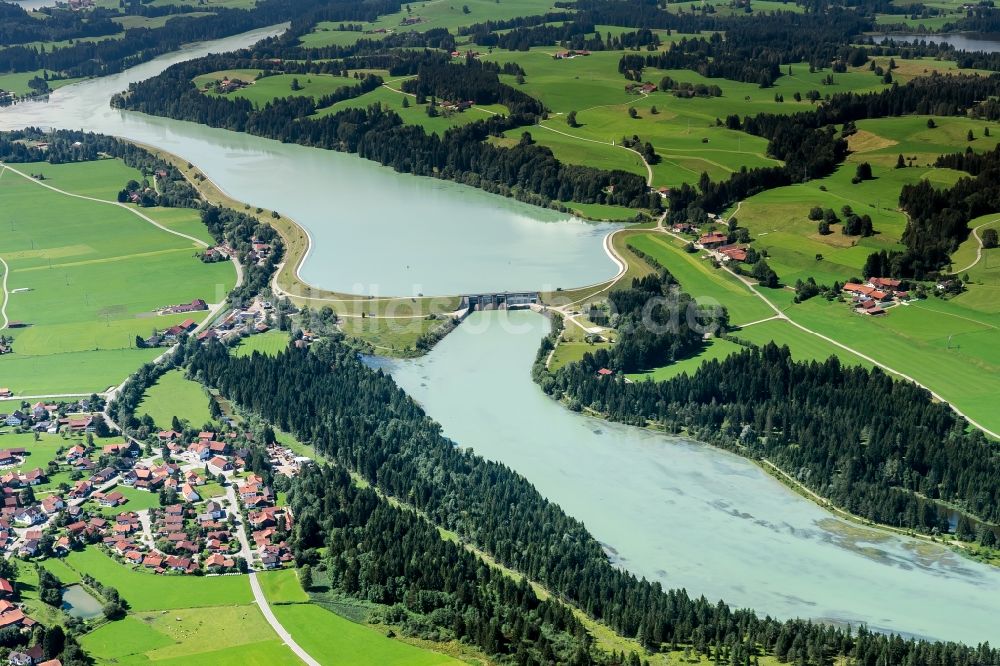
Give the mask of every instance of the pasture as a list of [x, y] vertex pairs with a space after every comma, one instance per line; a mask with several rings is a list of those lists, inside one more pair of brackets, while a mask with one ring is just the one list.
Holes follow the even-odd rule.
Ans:
[[[194, 78], [195, 85], [209, 95], [222, 97], [247, 99], [257, 106], [262, 106], [276, 98], [295, 97], [310, 97], [316, 99], [334, 92], [339, 87], [356, 85], [358, 80], [327, 74], [275, 74], [254, 80], [261, 70], [225, 70], [200, 75]], [[244, 88], [223, 94], [214, 92], [212, 85], [225, 77], [232, 79], [237, 78], [249, 84]], [[292, 88], [296, 81], [299, 89]]]
[[447, 655], [426, 650], [386, 637], [384, 631], [354, 623], [319, 606], [311, 604], [274, 605], [271, 610], [297, 643], [324, 666], [424, 666], [455, 665], [463, 663]]
[[[311, 32], [303, 36], [299, 41], [306, 47], [316, 47], [352, 44], [360, 39], [379, 39], [390, 33], [407, 32], [422, 32], [436, 28], [446, 28], [455, 33], [459, 27], [489, 20], [500, 20], [544, 14], [551, 11], [558, 11], [553, 0], [464, 0], [460, 2], [448, 2], [444, 0], [407, 3], [400, 12], [379, 17], [375, 22], [361, 22], [362, 31], [339, 31], [340, 22], [319, 22]], [[410, 25], [403, 25], [407, 21], [411, 21]], [[376, 29], [384, 32], [375, 33]]]
[[251, 355], [254, 351], [270, 356], [275, 356], [286, 348], [289, 342], [289, 337], [286, 331], [272, 330], [264, 333], [243, 338], [233, 350], [234, 354], [239, 357]]
[[160, 429], [170, 429], [173, 417], [186, 421], [191, 426], [197, 428], [210, 421], [211, 417], [208, 406], [209, 397], [202, 385], [184, 377], [183, 371], [174, 369], [162, 375], [157, 382], [147, 390], [136, 410], [137, 416], [148, 414]]
[[167, 614], [146, 612], [131, 614], [121, 621], [105, 624], [82, 638], [81, 643], [88, 652], [103, 663], [136, 664], [155, 662], [161, 664], [248, 664], [255, 665], [300, 663], [290, 650], [276, 636], [257, 607], [246, 605], [174, 610]]
[[[158, 354], [156, 350], [136, 349], [136, 336], [148, 337], [154, 328], [162, 330], [189, 317], [199, 321], [205, 313], [158, 315], [156, 309], [201, 298], [209, 302], [220, 302], [235, 283], [235, 271], [229, 263], [205, 264], [196, 258], [201, 246], [156, 227], [122, 207], [71, 197], [44, 187], [38, 182], [4, 169], [0, 182], [4, 205], [0, 212], [0, 254], [9, 265], [7, 314], [10, 320], [24, 325], [4, 332], [14, 337], [14, 353], [0, 358], [0, 373], [16, 394], [84, 393], [106, 389]], [[138, 174], [114, 159], [89, 163], [23, 165], [24, 172], [39, 171], [46, 176], [44, 183], [83, 195], [112, 201], [127, 179]], [[192, 211], [171, 215], [179, 226], [193, 226]]]
[[157, 575], [132, 569], [116, 561], [96, 547], [90, 547], [82, 551], [74, 551], [65, 558], [66, 565], [81, 573], [87, 573], [103, 584], [116, 587], [134, 612], [161, 611], [219, 606], [245, 605], [252, 602], [252, 594], [247, 576], [232, 576], [202, 577], [175, 575]]

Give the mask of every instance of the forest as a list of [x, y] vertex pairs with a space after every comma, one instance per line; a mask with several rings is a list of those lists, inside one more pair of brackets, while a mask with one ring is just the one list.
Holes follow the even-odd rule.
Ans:
[[[530, 577], [623, 635], [636, 638], [649, 650], [660, 651], [688, 643], [709, 658], [726, 653], [734, 663], [743, 664], [763, 651], [785, 662], [827, 664], [844, 655], [860, 664], [969, 665], [999, 660], [1000, 654], [986, 645], [974, 648], [952, 643], [935, 643], [833, 627], [796, 620], [783, 622], [687, 595], [683, 590], [667, 590], [615, 567], [584, 526], [539, 494], [527, 480], [505, 467], [458, 448], [388, 376], [364, 365], [353, 350], [333, 340], [308, 350], [291, 348], [273, 358], [259, 354], [241, 358], [232, 357], [223, 346], [213, 342], [193, 352], [188, 371], [192, 377], [217, 389], [247, 413], [256, 414], [311, 445], [346, 470], [352, 471], [391, 496], [404, 498], [434, 524], [453, 531], [508, 566]], [[324, 534], [338, 548], [326, 554], [343, 590], [362, 588], [351, 572], [354, 540], [330, 538], [328, 508], [292, 490], [299, 511], [311, 518], [299, 521], [299, 534]], [[831, 367], [826, 372], [835, 379], [823, 398], [835, 397], [838, 385], [852, 383], [856, 375]], [[873, 374], [873, 387], [891, 391], [894, 398], [911, 398], [904, 388]], [[791, 378], [772, 371], [774, 386], [794, 386], [801, 373], [796, 365], [788, 362]], [[921, 425], [948, 421], [950, 411], [913, 408], [928, 415]], [[515, 626], [497, 624], [505, 643], [517, 637]], [[308, 475], [311, 483], [333, 472], [322, 468]], [[771, 423], [777, 431], [788, 411], [780, 411]], [[350, 525], [347, 515], [336, 518], [340, 526]], [[302, 543], [318, 546], [315, 538]], [[697, 397], [710, 389], [694, 390]]]

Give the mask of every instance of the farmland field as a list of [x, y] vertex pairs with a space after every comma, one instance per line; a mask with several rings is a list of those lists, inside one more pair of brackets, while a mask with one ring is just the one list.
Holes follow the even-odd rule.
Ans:
[[424, 650], [387, 637], [376, 629], [354, 623], [314, 604], [273, 605], [273, 612], [299, 645], [326, 666], [431, 666], [461, 664], [457, 660], [446, 655]]
[[212, 420], [208, 406], [209, 397], [201, 384], [185, 378], [181, 370], [172, 370], [160, 377], [156, 384], [149, 388], [136, 410], [137, 415], [149, 414], [160, 429], [170, 429], [174, 415], [194, 428]]
[[[154, 328], [162, 330], [189, 317], [199, 321], [205, 313], [157, 315], [156, 308], [200, 299], [217, 303], [233, 286], [235, 274], [231, 263], [203, 264], [196, 256], [201, 246], [163, 231], [119, 206], [74, 198], [43, 187], [37, 182], [4, 169], [0, 182], [4, 205], [0, 212], [0, 255], [10, 267], [8, 317], [24, 326], [10, 329], [15, 353], [0, 358], [0, 373], [15, 394], [84, 393], [103, 390], [122, 381], [129, 372], [158, 355], [157, 350], [136, 349], [136, 336], [148, 337]], [[45, 174], [45, 183], [75, 193], [113, 201], [126, 180], [138, 174], [114, 159], [99, 162], [32, 166]], [[193, 212], [171, 213], [165, 217], [172, 217], [178, 226], [191, 227]]]
[[90, 547], [83, 551], [73, 552], [66, 558], [66, 564], [78, 572], [87, 573], [103, 584], [116, 587], [134, 612], [200, 608], [215, 606], [248, 604], [253, 600], [248, 578], [244, 576], [201, 577], [176, 575], [172, 576], [157, 575], [134, 570], [119, 563], [95, 547]]

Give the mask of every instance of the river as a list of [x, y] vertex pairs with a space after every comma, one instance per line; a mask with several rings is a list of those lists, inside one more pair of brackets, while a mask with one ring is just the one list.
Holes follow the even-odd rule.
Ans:
[[531, 382], [529, 369], [548, 323], [541, 315], [528, 312], [495, 312], [475, 313], [427, 355], [419, 360], [383, 362], [401, 387], [417, 399], [453, 440], [483, 456], [505, 463], [529, 479], [541, 493], [584, 522], [620, 564], [636, 574], [700, 595], [785, 618], [797, 616], [843, 623], [866, 623], [871, 628], [913, 635], [970, 642], [1000, 639], [1000, 570], [963, 559], [941, 546], [864, 528], [842, 521], [786, 488], [749, 461], [709, 446], [574, 414], [546, 396]]
[[311, 252], [300, 272], [301, 278], [314, 286], [349, 293], [392, 296], [443, 295], [488, 291], [548, 290], [594, 283], [615, 276], [617, 269], [604, 250], [602, 239], [615, 225], [589, 223], [567, 215], [521, 203], [450, 182], [402, 174], [352, 155], [308, 148], [184, 122], [111, 109], [107, 101], [131, 82], [151, 77], [172, 64], [213, 52], [223, 52], [247, 46], [279, 30], [264, 29], [207, 44], [198, 44], [138, 66], [123, 73], [60, 88], [45, 102], [28, 102], [0, 110], [0, 130], [30, 126], [84, 129], [133, 139], [168, 150], [189, 160], [235, 199], [284, 213], [304, 227], [321, 253]]
[[[457, 442], [511, 466], [532, 481], [541, 492], [584, 522], [622, 567], [665, 584], [783, 617], [800, 616], [839, 622], [867, 622], [871, 627], [916, 635], [966, 641], [999, 640], [1000, 571], [966, 561], [937, 546], [850, 526], [783, 487], [749, 462], [710, 447], [582, 417], [545, 398], [530, 379], [530, 365], [547, 323], [536, 314], [476, 313], [422, 360], [388, 364], [399, 383], [419, 400]], [[112, 93], [175, 62], [212, 51], [232, 50], [274, 32], [265, 30], [187, 49], [106, 79], [85, 82], [56, 91], [49, 103], [31, 103], [0, 110], [0, 129], [30, 125], [82, 128], [137, 139], [174, 152], [194, 163], [234, 197], [286, 213], [308, 228], [316, 245], [301, 275], [321, 287], [361, 292], [433, 293], [568, 286], [596, 281], [616, 272], [601, 248], [606, 225], [592, 225], [448, 183], [397, 174], [356, 157], [292, 146], [185, 123], [110, 110], [105, 102]]]

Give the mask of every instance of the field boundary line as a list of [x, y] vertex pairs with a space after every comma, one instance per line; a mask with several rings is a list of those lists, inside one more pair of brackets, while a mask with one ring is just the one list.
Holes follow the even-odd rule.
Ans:
[[538, 122], [535, 126], [578, 140], [597, 144], [607, 146], [620, 148], [631, 152], [638, 156], [647, 171], [647, 187], [652, 186], [653, 178], [653, 171], [650, 165], [639, 151], [611, 142], [606, 142], [594, 139], [576, 136], [548, 126]]

